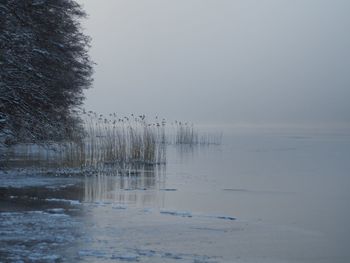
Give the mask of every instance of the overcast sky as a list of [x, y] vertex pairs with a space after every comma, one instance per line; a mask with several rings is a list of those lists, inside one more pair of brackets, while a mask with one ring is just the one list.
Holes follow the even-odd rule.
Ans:
[[350, 124], [350, 0], [167, 0], [80, 0], [90, 17], [84, 23], [86, 33], [92, 37], [91, 56], [96, 63], [94, 88], [87, 92], [86, 108], [105, 113], [113, 112], [157, 114], [168, 118], [210, 123], [295, 124], [301, 123], [334, 125], [340, 123]]

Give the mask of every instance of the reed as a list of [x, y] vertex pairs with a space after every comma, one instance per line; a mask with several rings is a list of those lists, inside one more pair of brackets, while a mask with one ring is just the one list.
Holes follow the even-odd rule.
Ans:
[[60, 167], [100, 167], [107, 164], [112, 164], [119, 167], [121, 170], [130, 169], [144, 165], [150, 166], [164, 164], [166, 159], [165, 123], [161, 124], [157, 122], [147, 122], [145, 115], [135, 116], [133, 115], [120, 117], [115, 113], [104, 116], [91, 111], [88, 112], [84, 111], [81, 113], [85, 132], [81, 140], [70, 138], [63, 142], [59, 142], [49, 143], [45, 145], [27, 144], [21, 144], [11, 148], [11, 156], [26, 162], [47, 161]]
[[222, 141], [222, 133], [202, 133], [197, 130], [192, 123], [183, 122], [179, 121], [175, 121], [173, 124], [173, 129], [176, 131], [171, 134], [175, 134], [174, 139], [169, 139], [176, 145], [212, 145], [210, 144], [220, 145]]
[[91, 112], [85, 113], [86, 135], [84, 139], [85, 150], [84, 159], [85, 165], [89, 165], [98, 163], [102, 163], [139, 164], [155, 165], [165, 163], [165, 150], [166, 144], [164, 140], [165, 129], [165, 125], [159, 125], [156, 123], [149, 123], [144, 115], [136, 116], [132, 115], [128, 116], [120, 117], [115, 113], [109, 114], [109, 118]]
[[168, 144], [179, 145], [200, 145], [221, 144], [222, 134], [199, 133], [192, 123], [174, 121], [176, 122], [167, 128], [165, 119], [159, 120], [157, 116], [153, 121], [148, 121], [145, 115], [136, 116], [132, 114], [128, 116], [121, 116], [116, 113], [112, 113], [107, 116], [90, 111], [82, 111], [81, 116], [84, 132], [83, 136], [75, 136], [64, 141], [58, 142], [49, 142], [45, 144], [21, 144], [11, 148], [6, 156], [14, 157], [23, 162], [35, 164], [40, 162], [50, 166], [65, 167], [70, 167], [74, 168], [79, 167], [86, 169], [102, 169], [106, 165], [111, 165], [119, 171], [131, 171], [140, 167], [161, 165], [166, 163], [166, 149]]

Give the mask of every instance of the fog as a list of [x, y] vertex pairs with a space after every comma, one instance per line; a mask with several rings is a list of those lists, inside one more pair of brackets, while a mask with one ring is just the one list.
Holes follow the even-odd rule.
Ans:
[[111, 112], [156, 114], [171, 119], [189, 120], [197, 123], [271, 125], [299, 125], [337, 127], [349, 127], [350, 121], [350, 15], [350, 2], [346, 0], [214, 0], [149, 0], [145, 1], [115, 0], [80, 0], [89, 16], [84, 22], [85, 32], [92, 37], [91, 55], [96, 64], [94, 78], [94, 88], [87, 91], [86, 108], [103, 113]]

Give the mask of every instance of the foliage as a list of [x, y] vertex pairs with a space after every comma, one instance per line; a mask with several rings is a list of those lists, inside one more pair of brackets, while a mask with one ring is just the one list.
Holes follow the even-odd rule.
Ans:
[[74, 109], [80, 106], [84, 98], [83, 90], [90, 87], [92, 80], [92, 63], [88, 55], [88, 51], [90, 39], [82, 33], [81, 26], [78, 20], [86, 16], [79, 4], [72, 0], [2, 0], [0, 4], [0, 116], [0, 143], [56, 141], [68, 138], [76, 138], [79, 133], [80, 125], [79, 117], [74, 113]]

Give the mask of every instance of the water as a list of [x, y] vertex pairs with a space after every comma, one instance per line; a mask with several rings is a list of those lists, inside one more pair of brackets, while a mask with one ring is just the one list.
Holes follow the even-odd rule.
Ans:
[[349, 203], [350, 199], [350, 137], [330, 135], [250, 134], [225, 135], [223, 144], [218, 146], [186, 147], [168, 147], [167, 165], [147, 170], [138, 175], [124, 176], [114, 176], [104, 173], [92, 176], [65, 175], [55, 176], [40, 175], [34, 170], [23, 169], [0, 174], [0, 262], [140, 262], [345, 262], [350, 262], [348, 246], [350, 239], [350, 228], [347, 223], [350, 219]]

